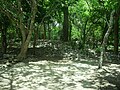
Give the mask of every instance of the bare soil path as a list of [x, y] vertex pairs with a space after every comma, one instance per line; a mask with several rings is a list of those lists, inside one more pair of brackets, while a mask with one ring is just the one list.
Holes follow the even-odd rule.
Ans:
[[4, 65], [2, 63], [0, 66], [0, 90], [120, 90], [120, 65], [114, 64], [106, 64], [101, 70], [97, 70], [97, 62], [93, 60], [90, 60], [82, 59], [79, 61], [65, 60], [65, 59], [57, 61], [39, 60], [35, 60], [35, 62], [32, 62], [35, 58], [28, 58], [31, 62], [25, 63], [20, 62], [11, 67], [4, 67]]

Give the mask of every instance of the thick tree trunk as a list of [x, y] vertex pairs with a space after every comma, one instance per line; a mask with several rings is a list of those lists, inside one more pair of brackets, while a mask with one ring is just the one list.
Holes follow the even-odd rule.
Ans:
[[63, 27], [62, 40], [66, 42], [67, 40], [68, 42], [68, 35], [69, 37], [68, 32], [69, 27], [68, 23], [69, 19], [68, 21], [68, 6], [64, 6], [63, 9], [64, 18]]
[[115, 14], [114, 21], [114, 52], [117, 56], [118, 54], [118, 50], [119, 38], [118, 32], [119, 30], [119, 17], [116, 15]]
[[[31, 19], [30, 24], [28, 28], [29, 28], [28, 36], [27, 34], [26, 37], [22, 45], [21, 50], [17, 58], [19, 59], [17, 60], [22, 60], [26, 58], [26, 55], [28, 48], [29, 43], [32, 35], [33, 29], [35, 18], [35, 17], [37, 10], [37, 5], [36, 0], [31, 0], [32, 4], [31, 9], [31, 14], [30, 21]], [[20, 27], [21, 32], [21, 34], [23, 30], [22, 31]], [[26, 33], [24, 32], [23, 32], [24, 35]], [[23, 38], [25, 37], [23, 36], [22, 36]], [[23, 23], [22, 22], [22, 24], [23, 24]]]
[[26, 58], [26, 55], [28, 48], [29, 43], [32, 35], [32, 31], [34, 30], [30, 30], [26, 40], [25, 41], [22, 45], [21, 50], [18, 56], [18, 60], [22, 60]]
[[98, 64], [98, 69], [101, 69], [102, 68], [102, 64], [104, 59], [105, 52], [105, 48], [107, 44], [108, 38], [110, 34], [111, 30], [112, 32], [113, 22], [113, 16], [115, 12], [114, 9], [111, 13], [110, 20], [108, 24], [108, 29], [104, 37], [103, 42], [101, 48], [101, 54]]

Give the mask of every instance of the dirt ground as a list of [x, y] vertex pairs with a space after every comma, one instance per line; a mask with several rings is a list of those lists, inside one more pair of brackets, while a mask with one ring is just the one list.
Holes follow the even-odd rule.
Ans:
[[[84, 50], [75, 50], [77, 49], [70, 46], [70, 45], [65, 43], [64, 45], [60, 42], [44, 42], [43, 42], [38, 43], [39, 47], [35, 49], [35, 55], [33, 55], [33, 53], [32, 49], [28, 49], [28, 56], [24, 61], [26, 62], [19, 62], [15, 64], [11, 65], [5, 65], [8, 63], [0, 63], [0, 90], [120, 90], [120, 64], [115, 64], [111, 62], [104, 62], [103, 68], [99, 70], [97, 69], [98, 67], [98, 62], [99, 58], [96, 53], [95, 53], [91, 50], [86, 51]], [[16, 50], [12, 51], [13, 50], [8, 50], [10, 51], [8, 55], [4, 55], [4, 59], [5, 57], [7, 59], [0, 60], [0, 62], [3, 62], [8, 60], [14, 60], [14, 57], [16, 53]], [[119, 58], [114, 58], [117, 59]]]
[[4, 64], [1, 64], [0, 67], [0, 90], [120, 90], [120, 65], [114, 64], [110, 64], [110, 63], [103, 66], [103, 69], [99, 70], [97, 68], [97, 61], [93, 60], [82, 59], [78, 61], [67, 60], [65, 59], [57, 61], [39, 60], [34, 60], [38, 58], [27, 58], [28, 60], [32, 62], [25, 63], [21, 62], [16, 64], [11, 67], [5, 67]]

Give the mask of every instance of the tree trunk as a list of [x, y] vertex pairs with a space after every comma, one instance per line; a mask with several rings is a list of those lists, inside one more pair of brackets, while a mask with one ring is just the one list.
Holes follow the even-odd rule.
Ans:
[[36, 44], [38, 37], [38, 29], [37, 31], [38, 27], [35, 31], [34, 29], [34, 36], [33, 49], [33, 55], [35, 55], [36, 48]]
[[19, 0], [18, 0], [18, 4], [19, 14], [19, 27], [21, 32], [22, 38], [22, 43], [24, 43], [26, 38], [26, 35], [23, 22], [23, 16], [22, 11], [23, 13], [22, 8], [21, 2], [23, 1]]
[[68, 6], [64, 6], [63, 9], [64, 18], [63, 27], [62, 40], [66, 42], [67, 40], [68, 42], [68, 31], [69, 27], [68, 22]]
[[98, 64], [98, 69], [101, 69], [102, 68], [102, 64], [104, 59], [105, 53], [105, 47], [107, 44], [108, 38], [110, 34], [111, 30], [112, 32], [113, 22], [113, 16], [115, 12], [114, 9], [111, 13], [110, 20], [108, 24], [108, 29], [104, 37], [103, 42], [101, 48], [101, 54]]
[[49, 22], [48, 23], [48, 38], [50, 41], [51, 37], [51, 32]]
[[0, 28], [1, 36], [1, 48], [2, 50], [0, 52], [5, 53], [6, 53], [7, 49], [7, 28], [8, 28], [10, 24], [10, 20], [9, 20], [8, 16], [4, 15], [1, 14]]
[[72, 27], [72, 22], [70, 20], [70, 24], [69, 27], [70, 25], [69, 32], [69, 41], [71, 41], [71, 37]]
[[22, 60], [26, 58], [26, 54], [28, 49], [28, 47], [32, 34], [33, 30], [30, 30], [26, 40], [25, 41], [22, 45], [21, 50], [18, 56], [18, 60]]
[[43, 39], [44, 39], [44, 25], [43, 21], [40, 25], [40, 27], [39, 27], [41, 32], [40, 33], [40, 38]]
[[83, 36], [82, 41], [83, 39], [83, 48], [85, 48], [86, 38], [86, 27], [88, 20], [88, 18], [85, 22], [84, 26], [83, 27]]
[[5, 53], [6, 53], [7, 47], [7, 42], [6, 38], [7, 34], [6, 36], [7, 31], [6, 33], [7, 29], [8, 28], [4, 27], [1, 29], [2, 33], [1, 34], [2, 38], [1, 36], [2, 40], [1, 38], [2, 44], [2, 52]]
[[[103, 41], [105, 35], [108, 29], [108, 27], [107, 22], [105, 22], [105, 26], [103, 31], [102, 34], [102, 41]], [[105, 46], [105, 50], [107, 50], [107, 46]], [[102, 44], [102, 42], [100, 43]], [[107, 20], [108, 20], [108, 19], [107, 18]]]
[[93, 29], [92, 38], [92, 49], [94, 49], [96, 45], [95, 44], [96, 41], [95, 40], [94, 30]]
[[119, 38], [118, 32], [119, 30], [119, 17], [116, 15], [115, 14], [114, 21], [114, 52], [117, 56], [118, 54], [118, 50]]
[[46, 23], [44, 21], [44, 39], [46, 39]]
[[[28, 28], [29, 28], [28, 36], [27, 34], [26, 37], [23, 43], [22, 44], [21, 50], [17, 58], [19, 59], [17, 60], [22, 60], [26, 58], [26, 55], [28, 48], [29, 43], [32, 35], [33, 29], [35, 18], [35, 17], [37, 10], [37, 5], [36, 0], [31, 0], [32, 4], [31, 9], [31, 14], [30, 21], [31, 19], [30, 24]], [[21, 32], [22, 33], [23, 29], [20, 28]], [[23, 32], [24, 35], [26, 33], [24, 32]], [[24, 38], [23, 35], [22, 37]], [[23, 23], [22, 22], [22, 24], [23, 24]]]

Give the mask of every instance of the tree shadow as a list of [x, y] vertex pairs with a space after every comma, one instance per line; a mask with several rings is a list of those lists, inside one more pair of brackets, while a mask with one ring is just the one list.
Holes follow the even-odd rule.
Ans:
[[[11, 71], [8, 73], [8, 76], [4, 75], [4, 73], [6, 73], [6, 71], [4, 71], [4, 72], [0, 73], [0, 77], [3, 80], [7, 81], [3, 83], [8, 83], [3, 85], [1, 83], [0, 86], [1, 88], [0, 89], [4, 90], [5, 89], [5, 90], [7, 89], [7, 90], [15, 90], [15, 89], [13, 89], [13, 81], [14, 81], [14, 75], [13, 72]], [[2, 83], [2, 81], [1, 82]], [[8, 76], [9, 76], [9, 77]]]
[[91, 89], [89, 88], [97, 90], [98, 87], [96, 86], [94, 81], [92, 80], [83, 80], [82, 82], [81, 80], [82, 86], [82, 87], [88, 89], [86, 88]]
[[87, 64], [93, 66], [97, 66], [98, 65], [98, 61], [95, 59], [91, 59], [87, 58], [85, 59], [81, 59], [78, 61], [74, 61], [78, 63]]
[[103, 69], [105, 70], [100, 73], [101, 75], [99, 78], [100, 84], [99, 88], [101, 89], [99, 90], [120, 90], [120, 72], [119, 72], [115, 69], [111, 71], [110, 71], [106, 69]]

